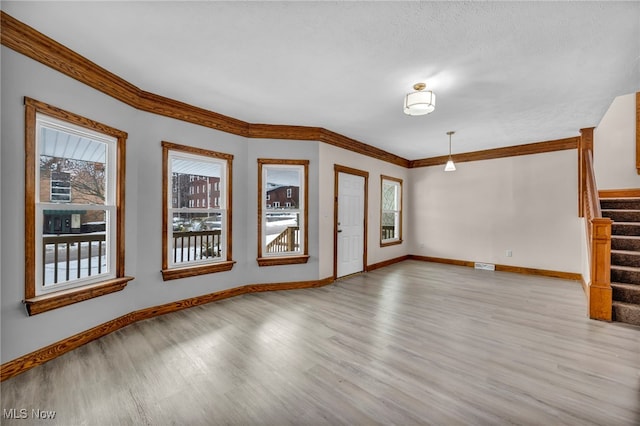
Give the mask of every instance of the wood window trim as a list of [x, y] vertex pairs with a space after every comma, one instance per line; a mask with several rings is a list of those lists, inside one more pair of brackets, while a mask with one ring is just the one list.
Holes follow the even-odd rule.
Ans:
[[257, 260], [259, 266], [273, 266], [284, 265], [299, 264], [303, 264], [307, 263], [310, 256], [308, 255], [297, 255], [293, 256], [263, 257], [258, 257]]
[[[233, 155], [195, 147], [183, 145], [166, 141], [162, 141], [162, 212], [162, 275], [164, 281], [226, 271], [231, 270], [236, 262], [232, 260], [232, 166]], [[169, 219], [168, 210], [170, 195], [168, 191], [169, 177], [169, 151], [173, 151], [226, 160], [226, 221], [227, 225], [226, 236], [226, 260], [204, 264], [199, 264], [169, 268], [169, 262], [167, 251], [169, 241], [168, 228]]]
[[[36, 100], [25, 96], [24, 100], [25, 108], [25, 296], [24, 303], [30, 316], [121, 290], [134, 278], [125, 276], [125, 234], [124, 219], [125, 197], [126, 145], [127, 133], [95, 121]], [[36, 165], [38, 161], [38, 154], [36, 150], [36, 116], [39, 113], [116, 138], [116, 182], [115, 186], [116, 214], [116, 242], [115, 277], [97, 283], [36, 296], [36, 232], [35, 228], [36, 218]]]
[[197, 265], [186, 267], [171, 268], [162, 270], [163, 281], [190, 277], [207, 274], [227, 271], [231, 270], [236, 262], [228, 260], [210, 264], [202, 265]]
[[[258, 234], [257, 254], [258, 252], [257, 262], [260, 267], [267, 266], [275, 266], [297, 264], [306, 264], [310, 256], [308, 254], [308, 202], [309, 198], [308, 193], [308, 182], [309, 178], [308, 176], [309, 160], [277, 159], [264, 159], [260, 158], [257, 160], [258, 164], [257, 218]], [[269, 165], [282, 165], [303, 166], [304, 174], [303, 179], [304, 191], [303, 198], [304, 202], [303, 221], [304, 230], [303, 253], [294, 255], [282, 256], [263, 256], [262, 247], [262, 216], [263, 212], [262, 207], [262, 190], [263, 186], [262, 175], [263, 167]]]
[[382, 234], [380, 231], [380, 247], [384, 247], [398, 245], [403, 243], [403, 222], [402, 218], [403, 214], [403, 181], [402, 179], [384, 175], [380, 175], [380, 226], [382, 227], [383, 208], [382, 203], [383, 205], [382, 195], [384, 182], [385, 180], [395, 182], [399, 184], [400, 191], [399, 226], [399, 237], [397, 240], [387, 241], [382, 240]]
[[107, 280], [97, 283], [76, 288], [60, 291], [54, 293], [38, 296], [24, 300], [27, 312], [30, 316], [45, 312], [104, 295], [123, 290], [129, 281], [133, 280], [133, 277], [122, 277]]

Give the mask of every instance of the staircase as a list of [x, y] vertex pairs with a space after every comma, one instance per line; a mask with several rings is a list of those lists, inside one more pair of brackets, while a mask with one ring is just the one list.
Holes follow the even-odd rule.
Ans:
[[611, 242], [611, 264], [612, 310], [612, 320], [640, 326], [640, 198], [602, 198], [600, 202], [603, 216], [613, 220]]

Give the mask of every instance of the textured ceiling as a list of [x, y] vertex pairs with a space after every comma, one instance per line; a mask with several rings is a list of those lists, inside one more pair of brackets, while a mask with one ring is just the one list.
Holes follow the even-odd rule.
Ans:
[[[253, 123], [320, 126], [412, 160], [447, 154], [449, 130], [454, 130], [453, 153], [508, 146], [575, 136], [580, 128], [596, 126], [615, 97], [640, 90], [640, 2], [180, 2], [1, 2], [3, 10], [142, 89]], [[435, 113], [411, 118], [402, 113], [403, 96], [415, 83], [424, 81], [438, 95]]]

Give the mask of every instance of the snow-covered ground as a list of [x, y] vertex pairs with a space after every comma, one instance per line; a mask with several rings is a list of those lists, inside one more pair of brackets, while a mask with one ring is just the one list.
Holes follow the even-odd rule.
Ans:
[[[202, 254], [202, 260], [210, 259], [215, 258], [220, 256], [206, 256], [205, 253], [201, 253], [202, 251], [200, 246], [194, 246], [190, 247], [184, 247], [184, 257], [182, 262], [182, 255], [181, 253], [183, 250], [179, 248], [174, 248], [174, 253], [176, 260], [176, 264], [182, 263], [191, 262], [195, 260], [200, 260]], [[191, 259], [188, 262], [187, 259]], [[173, 260], [173, 256], [171, 260]]]
[[[107, 257], [104, 253], [106, 244], [102, 244], [103, 256], [92, 256], [90, 263], [88, 256], [88, 246], [84, 242], [81, 249], [85, 257], [78, 262], [77, 255], [77, 246], [71, 246], [69, 253], [69, 280], [72, 281], [78, 279], [78, 269], [80, 269], [80, 278], [98, 275], [98, 263], [101, 262], [101, 273], [108, 273], [107, 266]], [[266, 245], [271, 242], [286, 229], [293, 226], [299, 226], [295, 216], [270, 216], [271, 221], [266, 222]], [[50, 285], [54, 283], [56, 264], [53, 260], [54, 251], [54, 245], [51, 244], [46, 246], [46, 254], [47, 256], [44, 273], [45, 279], [45, 285]], [[187, 262], [187, 257], [191, 261], [200, 259], [202, 249], [199, 245], [184, 247], [184, 257], [180, 255], [182, 250], [180, 247], [173, 249], [177, 260], [176, 264]], [[58, 260], [57, 264], [58, 274], [58, 279], [57, 283], [67, 282], [66, 270], [67, 266], [66, 258], [67, 254], [66, 245], [60, 244], [58, 247]], [[92, 242], [92, 253], [97, 253], [99, 249], [98, 242]], [[89, 264], [91, 264], [91, 271], [89, 271]], [[208, 257], [204, 256], [201, 258], [205, 259]], [[179, 259], [184, 258], [184, 262]]]
[[282, 220], [268, 221], [266, 223], [266, 244], [268, 244], [276, 238], [279, 234], [283, 232], [286, 228], [294, 226], [298, 226], [298, 224], [295, 216], [285, 216]]
[[[58, 283], [72, 281], [78, 279], [78, 262], [77, 258], [71, 258], [69, 261], [69, 280], [67, 280], [66, 271], [66, 260], [57, 263], [58, 273]], [[45, 285], [55, 284], [54, 283], [56, 263], [52, 262], [45, 264], [45, 270], [44, 268]], [[84, 278], [89, 276], [89, 258], [84, 258], [79, 262], [80, 278]], [[91, 257], [91, 276], [98, 275], [98, 264], [100, 260], [99, 256]], [[108, 273], [107, 262], [106, 256], [103, 254], [101, 261], [101, 273]]]

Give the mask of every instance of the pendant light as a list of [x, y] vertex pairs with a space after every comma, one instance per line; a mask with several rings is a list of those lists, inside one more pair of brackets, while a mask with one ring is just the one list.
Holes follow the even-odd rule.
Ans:
[[449, 155], [448, 160], [444, 169], [444, 171], [455, 171], [456, 169], [455, 165], [452, 159], [451, 152], [451, 136], [456, 133], [454, 132], [456, 131], [449, 131], [448, 130], [447, 135], [449, 135]]

